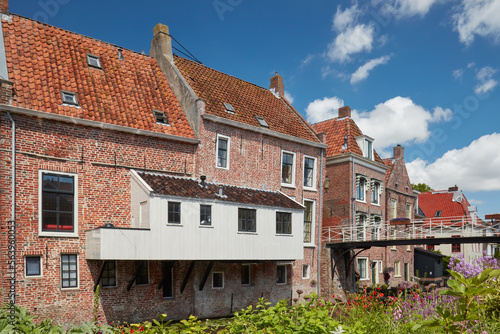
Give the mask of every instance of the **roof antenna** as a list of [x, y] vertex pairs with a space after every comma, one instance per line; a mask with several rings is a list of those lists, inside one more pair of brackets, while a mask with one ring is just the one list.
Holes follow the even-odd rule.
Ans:
[[344, 137], [344, 143], [341, 148], [342, 150], [346, 150], [347, 148], [347, 133]]

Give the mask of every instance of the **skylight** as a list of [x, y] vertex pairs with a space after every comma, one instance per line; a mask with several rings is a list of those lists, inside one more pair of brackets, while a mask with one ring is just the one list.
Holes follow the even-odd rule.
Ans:
[[89, 66], [97, 68], [102, 68], [101, 65], [99, 57], [94, 55], [88, 54], [87, 55], [87, 62]]
[[153, 114], [156, 121], [158, 123], [169, 125], [167, 116], [165, 114], [163, 111], [155, 110], [153, 110]]
[[441, 215], [441, 210], [437, 210], [435, 213], [435, 217], [440, 217]]
[[264, 127], [269, 128], [269, 126], [267, 122], [266, 123], [265, 119], [259, 116], [255, 116], [255, 117], [259, 123], [260, 125], [260, 126]]
[[77, 94], [72, 92], [66, 91], [61, 91], [61, 95], [63, 103], [71, 105], [79, 105], [78, 102], [76, 95]]
[[231, 104], [227, 103], [223, 102], [225, 103], [223, 103], [225, 107], [227, 112], [234, 114], [236, 113], [234, 108]]

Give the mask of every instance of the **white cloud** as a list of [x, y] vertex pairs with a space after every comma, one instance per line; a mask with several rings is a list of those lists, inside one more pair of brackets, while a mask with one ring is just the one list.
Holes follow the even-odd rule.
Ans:
[[474, 41], [475, 36], [490, 37], [495, 41], [500, 40], [500, 0], [462, 0], [461, 4], [458, 8], [457, 12], [453, 17], [455, 26], [455, 30], [459, 32], [459, 38], [462, 43], [469, 45]]
[[498, 148], [500, 145], [500, 133], [494, 133], [492, 134], [483, 136], [472, 142], [469, 146], [448, 151], [442, 157], [431, 163], [418, 158], [415, 160], [406, 164], [410, 179], [414, 183], [425, 183], [436, 189], [447, 189], [448, 187], [456, 184], [465, 191], [491, 191], [500, 190], [500, 155], [498, 155]]
[[337, 97], [330, 97], [332, 98], [325, 97], [325, 98], [316, 100], [312, 102], [307, 106], [306, 111], [306, 117], [308, 122], [315, 123], [338, 116], [338, 108], [344, 106], [344, 101]]
[[374, 138], [374, 147], [378, 149], [382, 154], [383, 149], [399, 144], [406, 144], [426, 141], [430, 135], [429, 124], [433, 122], [446, 121], [451, 119], [451, 110], [436, 107], [433, 114], [421, 106], [414, 103], [410, 98], [398, 96], [376, 106], [372, 111], [359, 113], [356, 111], [352, 111], [352, 116], [364, 134], [368, 135]]
[[475, 205], [485, 204], [484, 203], [484, 201], [480, 200], [472, 199], [468, 199], [469, 203]]
[[284, 91], [284, 95], [287, 100], [292, 104], [293, 104], [294, 100], [293, 96], [287, 91]]
[[495, 88], [498, 83], [498, 81], [494, 79], [493, 80], [493, 76], [497, 71], [497, 70], [489, 66], [485, 66], [478, 71], [476, 75], [478, 82], [474, 90], [476, 94], [483, 94], [488, 92], [494, 88]]
[[461, 79], [463, 77], [464, 71], [463, 69], [457, 69], [452, 72], [453, 77], [458, 80], [459, 79]]
[[453, 112], [449, 109], [444, 109], [441, 107], [435, 107], [434, 110], [432, 117], [432, 121], [438, 123], [442, 121], [448, 122], [449, 121], [450, 121], [453, 115]]
[[385, 64], [389, 61], [390, 57], [391, 56], [384, 56], [379, 58], [373, 59], [361, 66], [351, 75], [351, 81], [350, 79], [351, 84], [354, 84], [364, 80], [369, 76], [370, 71], [374, 69], [376, 66], [380, 65]]
[[440, 0], [391, 0], [384, 3], [382, 9], [385, 14], [390, 14], [394, 15], [399, 18], [415, 16], [416, 15], [425, 16], [429, 11], [432, 6]]
[[354, 54], [366, 51], [371, 51], [374, 39], [374, 28], [372, 24], [361, 24], [357, 21], [362, 11], [355, 5], [342, 11], [339, 6], [333, 18], [333, 22], [332, 29], [338, 32], [337, 36], [335, 38], [328, 46], [326, 54], [329, 60], [341, 62], [349, 61], [351, 56]]
[[308, 54], [306, 58], [302, 61], [301, 66], [302, 67], [308, 65], [315, 57], [314, 55]]

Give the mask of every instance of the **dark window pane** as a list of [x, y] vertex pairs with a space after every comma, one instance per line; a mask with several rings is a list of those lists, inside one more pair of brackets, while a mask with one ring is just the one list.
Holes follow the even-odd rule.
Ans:
[[46, 190], [57, 190], [58, 188], [58, 177], [54, 175], [43, 174], [43, 189]]
[[72, 212], [73, 212], [74, 204], [73, 200], [74, 200], [73, 195], [71, 194], [60, 194], [59, 197], [59, 211]]
[[200, 224], [205, 225], [211, 225], [211, 206], [209, 205], [200, 205]]
[[45, 231], [56, 231], [58, 227], [57, 224], [57, 216], [56, 212], [45, 212], [44, 210], [42, 218], [42, 230]]
[[42, 206], [42, 210], [57, 210], [57, 193], [45, 192], [43, 192], [42, 197], [43, 195]]
[[38, 256], [34, 257], [27, 257], [25, 258], [26, 262], [26, 276], [37, 276], [41, 275], [41, 266], [40, 261], [41, 263], [41, 258]]
[[69, 192], [73, 192], [73, 177], [65, 176], [59, 176], [59, 189], [60, 191]]
[[174, 297], [173, 276], [173, 263], [171, 262], [165, 262], [162, 264], [163, 270], [163, 276], [164, 280], [163, 285], [163, 297], [166, 298], [172, 298]]
[[181, 207], [180, 203], [173, 202], [169, 202], [168, 205], [168, 223], [173, 224], [180, 224], [180, 207]]

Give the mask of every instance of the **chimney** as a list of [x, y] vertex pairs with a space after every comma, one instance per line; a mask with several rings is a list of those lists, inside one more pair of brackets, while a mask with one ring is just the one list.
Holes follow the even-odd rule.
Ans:
[[161, 56], [167, 58], [171, 61], [173, 61], [172, 44], [168, 26], [163, 24], [159, 23], [154, 27], [154, 37], [151, 44], [150, 52], [150, 56], [158, 60]]
[[10, 13], [9, 12], [9, 0], [0, 0], [0, 12], [6, 14]]
[[340, 118], [351, 117], [351, 108], [349, 106], [345, 106], [338, 109], [338, 117]]
[[280, 97], [284, 97], [284, 88], [283, 79], [279, 74], [278, 76], [278, 72], [275, 72], [275, 76], [270, 79], [270, 89], [275, 91], [274, 92]]
[[0, 104], [3, 104], [12, 105], [12, 99], [14, 94], [13, 87], [13, 82], [6, 80], [0, 79]]
[[448, 188], [448, 192], [457, 192], [459, 189], [457, 185], [453, 186], [455, 187], [450, 187]]
[[393, 158], [396, 160], [404, 160], [404, 147], [399, 144], [397, 146], [393, 148]]

